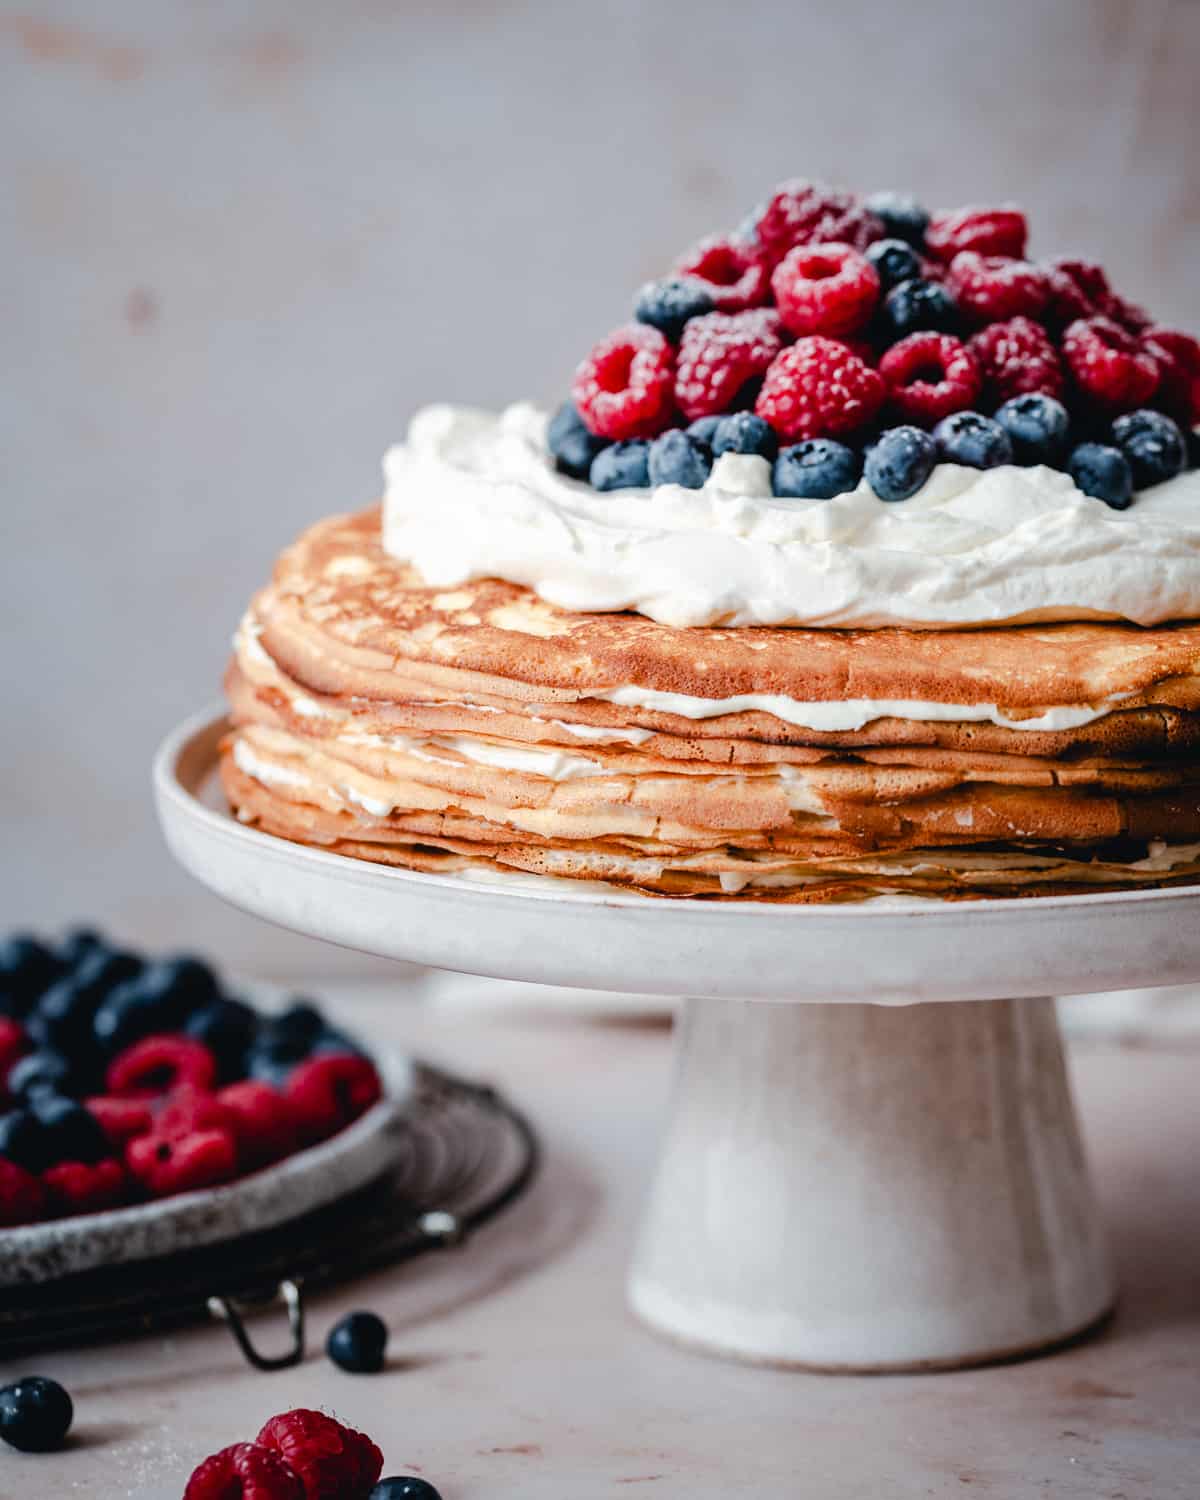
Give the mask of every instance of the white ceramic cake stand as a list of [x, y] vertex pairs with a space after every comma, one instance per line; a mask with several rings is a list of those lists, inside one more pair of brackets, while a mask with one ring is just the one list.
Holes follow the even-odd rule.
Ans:
[[270, 921], [356, 949], [458, 971], [545, 984], [685, 997], [673, 1109], [629, 1284], [633, 1308], [653, 1328], [709, 1350], [761, 1361], [853, 1370], [915, 1369], [981, 1362], [1040, 1349], [1087, 1329], [1113, 1305], [1114, 1284], [1070, 1096], [1050, 995], [1191, 981], [1200, 978], [1200, 888], [959, 903], [893, 902], [804, 907], [662, 899], [480, 883], [395, 870], [288, 843], [237, 823], [212, 790], [220, 718], [185, 723], [160, 749], [155, 771], [159, 811], [170, 847], [192, 874], [232, 902]]

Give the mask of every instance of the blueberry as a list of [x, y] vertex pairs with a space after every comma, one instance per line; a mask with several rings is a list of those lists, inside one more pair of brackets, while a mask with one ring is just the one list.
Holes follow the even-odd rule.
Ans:
[[887, 293], [878, 314], [878, 331], [885, 342], [894, 342], [916, 331], [929, 330], [952, 333], [958, 326], [958, 312], [953, 298], [943, 286], [920, 278], [912, 278], [894, 287]]
[[342, 1369], [352, 1373], [377, 1373], [383, 1368], [388, 1334], [387, 1327], [378, 1316], [370, 1312], [359, 1311], [350, 1314], [337, 1323], [328, 1335], [326, 1351], [330, 1359]]
[[310, 1055], [347, 1054], [359, 1056], [367, 1055], [359, 1043], [342, 1031], [327, 1027], [318, 1036], [312, 1045]]
[[46, 1145], [42, 1126], [32, 1113], [25, 1109], [14, 1109], [0, 1116], [0, 1157], [5, 1158], [34, 1173], [42, 1171], [48, 1163]]
[[182, 956], [148, 964], [136, 975], [119, 985], [106, 996], [95, 1013], [92, 1030], [96, 1043], [108, 1053], [115, 1052], [154, 1032], [181, 1029], [196, 1011], [205, 1008], [219, 998], [219, 989], [213, 971], [200, 960]]
[[47, 1165], [65, 1161], [94, 1163], [111, 1154], [111, 1148], [100, 1125], [85, 1107], [75, 1100], [58, 1095], [45, 1093], [35, 1095], [29, 1104], [29, 1112], [41, 1128]]
[[686, 277], [673, 277], [645, 284], [638, 294], [635, 306], [635, 317], [638, 321], [655, 327], [673, 342], [677, 342], [688, 319], [713, 311], [714, 305], [711, 295], [697, 279]]
[[568, 476], [579, 479], [586, 479], [592, 460], [606, 444], [604, 439], [597, 437], [588, 430], [573, 403], [567, 401], [558, 410], [548, 425], [547, 440], [549, 450], [555, 459], [557, 469]]
[[30, 934], [19, 933], [11, 936], [0, 945], [0, 1013], [20, 1019], [27, 1013], [31, 1005], [57, 977], [60, 970], [59, 960], [49, 949]]
[[864, 467], [867, 480], [880, 500], [891, 502], [904, 500], [916, 493], [928, 479], [937, 461], [937, 446], [930, 434], [913, 426], [904, 425], [885, 431], [867, 454]]
[[778, 497], [828, 499], [854, 489], [860, 478], [862, 463], [860, 456], [851, 449], [830, 439], [818, 438], [804, 441], [782, 450], [775, 462], [773, 474], [773, 492]]
[[883, 190], [868, 197], [865, 202], [865, 207], [880, 220], [888, 236], [900, 239], [919, 248], [923, 246], [930, 217], [929, 213], [914, 196]]
[[776, 435], [771, 427], [760, 417], [750, 412], [738, 412], [722, 418], [718, 422], [711, 440], [711, 451], [715, 458], [727, 452], [748, 455], [757, 455], [770, 459], [774, 457], [778, 445]]
[[1187, 459], [1186, 444], [1180, 428], [1168, 415], [1152, 410], [1139, 410], [1115, 418], [1112, 427], [1112, 436], [1115, 444], [1129, 461], [1135, 489], [1146, 489], [1172, 478], [1184, 470]]
[[941, 458], [948, 462], [978, 469], [988, 469], [1013, 462], [1013, 451], [1010, 436], [999, 423], [977, 412], [961, 411], [942, 419], [935, 427], [933, 433]]
[[208, 1005], [220, 997], [220, 986], [215, 972], [205, 961], [191, 955], [178, 954], [147, 967], [153, 970], [154, 983], [162, 989], [168, 1014], [180, 1024], [195, 1011]]
[[391, 1476], [380, 1479], [370, 1492], [367, 1500], [441, 1500], [440, 1492], [431, 1484], [422, 1478], [411, 1476]]
[[95, 1013], [106, 996], [121, 983], [137, 975], [144, 966], [140, 959], [129, 953], [94, 948], [82, 958], [72, 971], [57, 981], [41, 998], [27, 1023], [28, 1032], [37, 1044], [67, 1051], [84, 1047], [90, 1037]]
[[232, 1078], [240, 1068], [244, 1055], [254, 1041], [259, 1025], [257, 1013], [249, 1006], [235, 999], [221, 998], [193, 1012], [184, 1029], [187, 1035], [208, 1047], [217, 1058], [224, 1078]]
[[921, 278], [921, 266], [919, 257], [910, 245], [900, 238], [890, 238], [873, 242], [865, 252], [866, 258], [877, 272], [882, 287], [885, 291], [906, 281]]
[[1086, 494], [1102, 501], [1113, 509], [1122, 510], [1128, 508], [1133, 499], [1134, 477], [1129, 461], [1119, 449], [1093, 442], [1084, 442], [1073, 450], [1067, 464], [1067, 470], [1077, 487]]
[[717, 428], [723, 419], [720, 415], [701, 417], [690, 423], [686, 429], [686, 433], [707, 446], [711, 449]]
[[58, 949], [58, 957], [65, 968], [73, 968], [86, 957], [96, 951], [106, 951], [108, 946], [102, 935], [93, 929], [82, 927], [71, 929]]
[[1011, 441], [1014, 461], [1025, 466], [1044, 464], [1056, 466], [1062, 461], [1067, 448], [1070, 420], [1066, 408], [1056, 399], [1040, 393], [1030, 393], [1015, 397], [1001, 405], [994, 418], [1006, 431]]
[[601, 451], [592, 462], [589, 477], [592, 486], [599, 491], [609, 491], [630, 488], [646, 488], [649, 484], [649, 442], [635, 439], [616, 442]]
[[49, 1048], [41, 1048], [25, 1055], [12, 1066], [7, 1077], [8, 1092], [15, 1098], [25, 1101], [42, 1092], [70, 1094], [75, 1088], [75, 1071], [65, 1055]]
[[64, 1388], [53, 1380], [38, 1376], [26, 1376], [17, 1382], [0, 1389], [0, 1439], [19, 1451], [35, 1453], [51, 1451], [60, 1447], [70, 1428], [74, 1414], [72, 1400]]
[[683, 431], [674, 428], [654, 440], [650, 447], [649, 464], [649, 477], [652, 485], [674, 484], [691, 489], [700, 489], [708, 477], [711, 467], [711, 452], [703, 442]]

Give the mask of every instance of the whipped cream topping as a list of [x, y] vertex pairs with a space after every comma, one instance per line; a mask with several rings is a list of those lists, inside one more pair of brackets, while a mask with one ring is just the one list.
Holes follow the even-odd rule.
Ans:
[[986, 471], [941, 464], [920, 492], [898, 505], [880, 502], [865, 483], [831, 501], [772, 499], [768, 463], [757, 456], [723, 455], [700, 491], [674, 486], [602, 493], [558, 473], [545, 447], [546, 415], [522, 403], [498, 415], [445, 405], [426, 408], [413, 419], [406, 442], [386, 454], [382, 544], [391, 555], [413, 563], [431, 587], [450, 588], [487, 575], [522, 584], [559, 607], [580, 612], [633, 610], [671, 626], [780, 625], [831, 627], [941, 627], [1081, 619], [1125, 619], [1145, 626], [1200, 616], [1200, 470], [1143, 492], [1125, 513], [1083, 494], [1066, 474], [1046, 468], [1006, 466]]

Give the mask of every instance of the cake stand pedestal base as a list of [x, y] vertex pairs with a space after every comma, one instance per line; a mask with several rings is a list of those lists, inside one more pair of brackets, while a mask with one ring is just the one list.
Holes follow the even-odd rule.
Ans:
[[630, 1280], [633, 1309], [654, 1329], [695, 1346], [754, 1361], [867, 1371], [967, 1365], [1034, 1351], [1084, 1330], [1111, 1308], [1115, 1288], [1088, 1178], [1053, 1008], [1040, 998], [899, 1006], [779, 1004], [693, 998], [682, 1015], [673, 1114]]

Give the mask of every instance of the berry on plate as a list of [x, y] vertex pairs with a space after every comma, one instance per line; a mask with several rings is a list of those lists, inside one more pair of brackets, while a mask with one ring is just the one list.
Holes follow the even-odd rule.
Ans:
[[716, 304], [710, 288], [694, 276], [675, 276], [647, 283], [638, 294], [635, 305], [635, 319], [656, 328], [673, 342], [677, 342], [686, 323], [692, 318], [715, 310]]
[[130, 1172], [153, 1197], [162, 1197], [220, 1185], [231, 1181], [238, 1173], [238, 1159], [235, 1139], [227, 1129], [207, 1129], [171, 1136], [161, 1135], [155, 1132], [134, 1138], [126, 1147], [126, 1163]]
[[85, 1107], [100, 1125], [110, 1146], [122, 1152], [125, 1145], [136, 1136], [150, 1132], [153, 1122], [153, 1116], [150, 1100], [140, 1098], [118, 1098], [110, 1096], [93, 1096], [84, 1100]]
[[616, 330], [598, 343], [578, 367], [570, 393], [583, 422], [593, 434], [610, 440], [653, 436], [667, 426], [672, 414], [672, 394], [675, 362], [672, 346], [660, 331], [640, 322]]
[[820, 243], [793, 247], [772, 272], [771, 285], [783, 324], [796, 335], [819, 334], [838, 337], [854, 334], [868, 324], [880, 296], [880, 277], [865, 256], [847, 244]]
[[42, 1176], [52, 1211], [64, 1215], [90, 1213], [118, 1206], [125, 1201], [128, 1183], [127, 1172], [122, 1162], [113, 1157], [107, 1157], [95, 1163], [65, 1161], [48, 1168]]
[[302, 1482], [305, 1500], [366, 1500], [382, 1471], [382, 1453], [369, 1438], [317, 1410], [298, 1409], [275, 1416], [259, 1432], [256, 1442], [280, 1455]]
[[1120, 450], [1114, 447], [1093, 442], [1085, 442], [1074, 449], [1067, 462], [1067, 470], [1078, 488], [1086, 494], [1100, 500], [1113, 509], [1124, 510], [1131, 504], [1133, 492], [1133, 475], [1127, 460]]
[[883, 235], [883, 224], [854, 196], [802, 178], [780, 184], [760, 212], [754, 228], [755, 243], [764, 262], [772, 269], [794, 246], [823, 242], [846, 243], [860, 250]]
[[971, 350], [954, 337], [933, 332], [918, 332], [907, 337], [891, 347], [880, 360], [879, 372], [888, 386], [888, 407], [901, 421], [930, 427], [951, 413], [970, 409], [976, 402], [982, 390], [982, 378], [977, 359]]
[[1184, 437], [1178, 426], [1169, 416], [1155, 410], [1139, 410], [1119, 416], [1112, 424], [1113, 442], [1129, 462], [1135, 489], [1146, 489], [1170, 479], [1184, 470], [1187, 455]]
[[773, 431], [762, 418], [750, 412], [738, 412], [718, 420], [712, 436], [711, 449], [715, 458], [727, 453], [773, 457], [777, 448], [777, 440]]
[[1012, 445], [1014, 460], [1017, 464], [1027, 466], [1042, 464], [1054, 466], [1061, 462], [1066, 450], [1070, 425], [1069, 415], [1062, 403], [1046, 395], [1031, 393], [1012, 398], [1001, 405], [995, 413], [996, 420], [1009, 436]]
[[956, 255], [950, 265], [946, 283], [965, 319], [976, 324], [987, 324], [1019, 316], [1036, 318], [1046, 306], [1049, 296], [1047, 281], [1042, 271], [1030, 262], [997, 256], [985, 256], [976, 251], [966, 250]]
[[821, 336], [804, 337], [778, 355], [770, 366], [755, 405], [755, 412], [766, 420], [783, 440], [792, 442], [818, 436], [839, 437], [870, 426], [882, 406], [886, 389], [882, 377], [844, 344]]
[[891, 191], [881, 191], [867, 197], [864, 206], [880, 223], [886, 236], [906, 242], [919, 249], [924, 245], [925, 236], [931, 215], [914, 196]]
[[674, 392], [675, 403], [690, 421], [732, 410], [747, 384], [763, 375], [783, 346], [782, 326], [777, 312], [765, 308], [734, 314], [716, 312], [693, 319], [686, 325], [680, 342]]
[[1200, 341], [1185, 333], [1152, 326], [1142, 334], [1140, 340], [1143, 348], [1155, 358], [1159, 368], [1160, 376], [1157, 403], [1187, 429], [1200, 420]]
[[74, 1409], [70, 1395], [57, 1381], [32, 1374], [0, 1389], [0, 1438], [10, 1446], [24, 1452], [37, 1453], [53, 1451], [62, 1445], [73, 1421]]
[[65, 1161], [95, 1164], [108, 1155], [111, 1149], [104, 1131], [93, 1115], [77, 1100], [50, 1093], [39, 1093], [28, 1102], [27, 1109], [41, 1129], [43, 1155], [47, 1165]]
[[938, 259], [949, 263], [961, 251], [975, 251], [982, 255], [1022, 258], [1025, 253], [1027, 230], [1025, 215], [1017, 209], [968, 207], [957, 211], [934, 214], [928, 226], [925, 237], [925, 248]]
[[22, 1019], [37, 998], [58, 976], [61, 964], [54, 953], [30, 934], [16, 933], [0, 944], [0, 1014]]
[[286, 1095], [296, 1112], [300, 1139], [311, 1142], [325, 1139], [356, 1119], [380, 1099], [382, 1091], [379, 1076], [371, 1062], [363, 1057], [347, 1054], [329, 1054], [313, 1058], [297, 1067], [287, 1082]]
[[192, 1473], [181, 1500], [306, 1500], [305, 1486], [281, 1454], [259, 1444], [239, 1443], [230, 1446], [204, 1460]]
[[209, 1049], [199, 1042], [178, 1034], [166, 1034], [146, 1037], [118, 1055], [109, 1065], [106, 1076], [106, 1086], [108, 1094], [146, 1097], [164, 1094], [185, 1083], [201, 1091], [211, 1090], [216, 1078], [216, 1061]]
[[1058, 353], [1045, 330], [1029, 318], [1017, 317], [1010, 320], [994, 323], [974, 334], [969, 341], [969, 346], [978, 359], [983, 377], [986, 403], [990, 410], [1019, 394], [1038, 393], [1057, 398], [1062, 398], [1065, 382], [1062, 364]]
[[1153, 355], [1140, 346], [1132, 334], [1107, 316], [1076, 320], [1065, 330], [1062, 342], [1063, 355], [1076, 385], [1085, 398], [1103, 409], [1116, 412], [1135, 409], [1150, 400], [1159, 381], [1159, 368]]
[[592, 433], [584, 423], [573, 403], [567, 401], [557, 410], [547, 427], [547, 446], [559, 471], [573, 478], [586, 479], [593, 459], [605, 447], [605, 440]]
[[645, 488], [649, 483], [649, 443], [643, 439], [629, 439], [613, 443], [596, 455], [589, 472], [590, 484], [600, 492], [628, 488]]
[[886, 238], [873, 243], [865, 250], [865, 257], [877, 274], [881, 288], [887, 291], [907, 280], [919, 278], [923, 275], [921, 258], [909, 243], [899, 238]]
[[36, 1175], [5, 1153], [0, 1154], [0, 1229], [35, 1222], [44, 1216], [46, 1195], [44, 1186]]
[[657, 438], [650, 446], [648, 462], [649, 483], [654, 486], [671, 484], [690, 489], [700, 489], [708, 477], [712, 464], [712, 451], [704, 442], [679, 429], [674, 429]]
[[953, 333], [959, 327], [959, 313], [953, 297], [945, 287], [925, 278], [914, 278], [893, 287], [884, 298], [877, 317], [878, 329], [884, 343], [893, 343], [915, 332], [927, 330]]
[[329, 1333], [326, 1344], [326, 1352], [333, 1363], [349, 1373], [377, 1373], [383, 1369], [388, 1333], [386, 1325], [376, 1314], [366, 1311], [356, 1311], [341, 1319]]
[[714, 310], [731, 313], [759, 307], [767, 300], [768, 269], [747, 247], [733, 239], [714, 236], [701, 241], [678, 262], [675, 268], [675, 276], [689, 278], [709, 299]]
[[6, 1079], [7, 1092], [15, 1100], [26, 1101], [38, 1092], [68, 1093], [72, 1091], [77, 1081], [77, 1070], [68, 1057], [56, 1050], [44, 1047], [22, 1055], [9, 1069]]
[[7, 1075], [14, 1063], [29, 1050], [30, 1044], [27, 1034], [19, 1022], [6, 1016], [0, 1016], [0, 1102], [7, 1097]]
[[850, 448], [831, 439], [815, 438], [784, 448], [775, 461], [773, 472], [773, 492], [777, 497], [828, 499], [852, 490], [857, 486], [861, 473], [862, 464], [860, 455]]
[[895, 502], [908, 499], [924, 485], [932, 472], [938, 457], [937, 445], [931, 435], [916, 426], [902, 425], [885, 431], [867, 451], [864, 467], [865, 477], [880, 501]]
[[940, 456], [944, 461], [978, 469], [988, 469], [1013, 462], [1013, 451], [1010, 436], [998, 422], [975, 411], [960, 411], [944, 418], [932, 431]]
[[296, 1149], [299, 1139], [299, 1126], [295, 1109], [289, 1099], [265, 1082], [247, 1079], [226, 1086], [217, 1093], [216, 1100], [226, 1113], [237, 1144], [239, 1162], [249, 1170], [283, 1158]]

